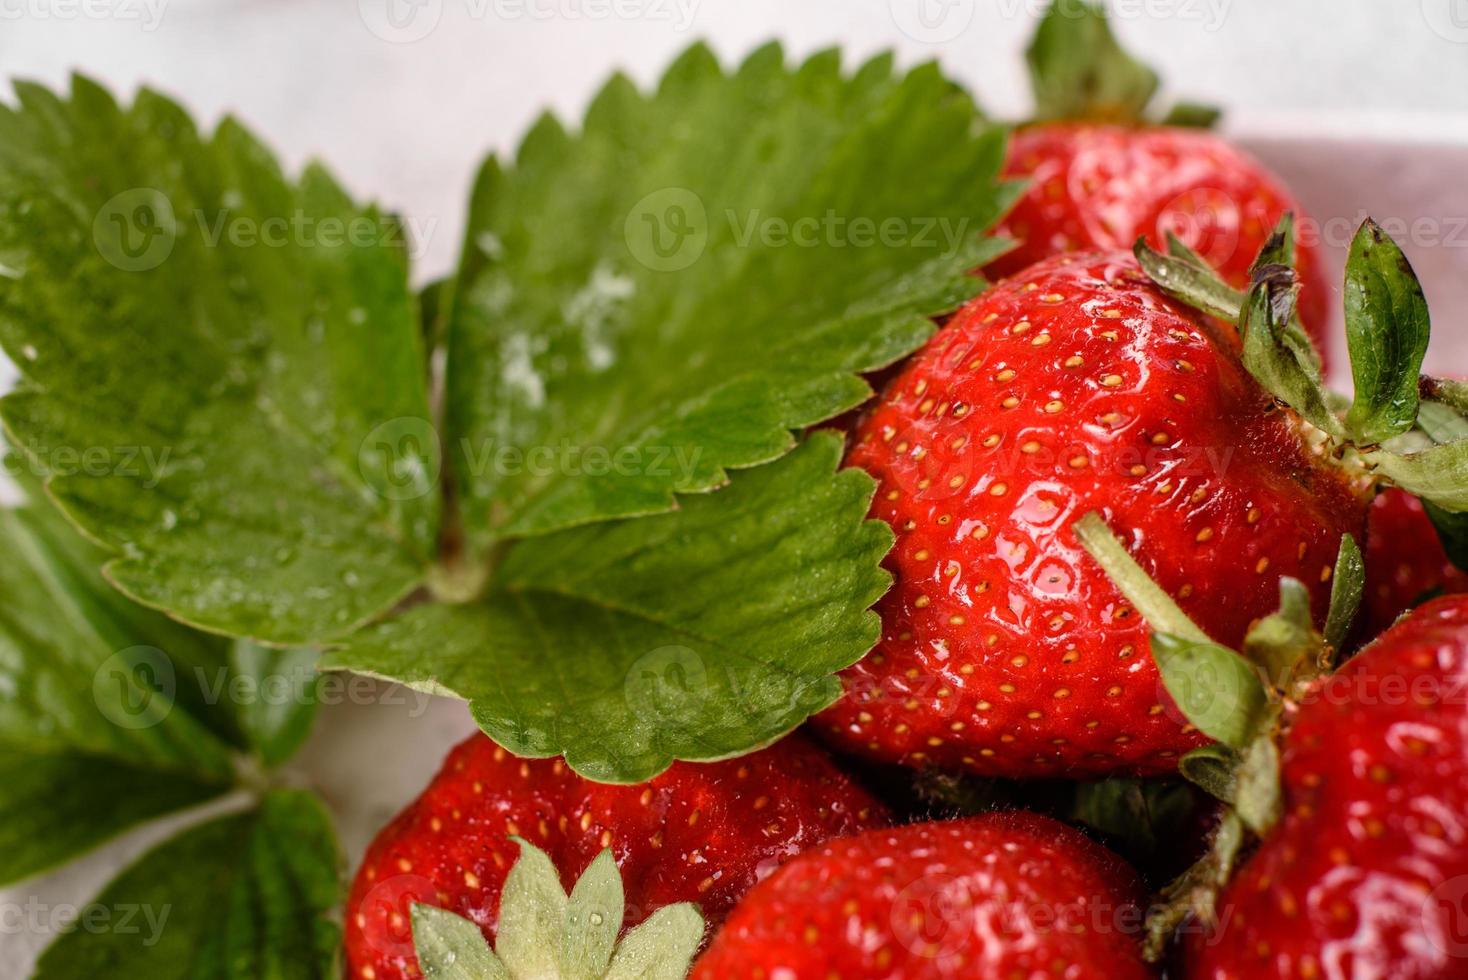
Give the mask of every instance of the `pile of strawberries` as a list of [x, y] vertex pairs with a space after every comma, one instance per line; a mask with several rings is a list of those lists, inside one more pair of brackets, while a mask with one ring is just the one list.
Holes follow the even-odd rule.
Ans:
[[[676, 766], [643, 786], [591, 784], [557, 760], [518, 760], [479, 735], [457, 748], [425, 793], [380, 834], [365, 856], [347, 907], [346, 954], [351, 980], [473, 976], [451, 955], [420, 963], [413, 937], [416, 907], [447, 908], [502, 945], [500, 899], [520, 854], [544, 853], [567, 887], [609, 850], [625, 889], [625, 930], [680, 902], [697, 905], [707, 926], [690, 974], [703, 980], [919, 978], [1453, 978], [1468, 968], [1468, 594], [1428, 515], [1465, 510], [1439, 474], [1417, 486], [1380, 446], [1421, 434], [1410, 417], [1390, 431], [1310, 400], [1321, 369], [1303, 336], [1323, 337], [1332, 294], [1313, 249], [1292, 239], [1301, 208], [1280, 181], [1224, 140], [1196, 129], [1068, 120], [1024, 127], [1011, 143], [1010, 172], [1032, 182], [1001, 230], [1020, 245], [985, 272], [995, 279], [900, 368], [851, 430], [848, 460], [878, 481], [872, 511], [896, 532], [879, 646], [844, 674], [845, 696], [800, 733], [742, 759]], [[998, 804], [1017, 781], [1177, 780], [1180, 771], [1197, 785], [1191, 835], [1161, 839], [1141, 873], [1054, 806], [1048, 816]], [[1349, 279], [1343, 300], [1360, 328], [1388, 330], [1422, 306], [1406, 258], [1370, 223], [1356, 242], [1392, 285], [1381, 295]], [[937, 772], [985, 805], [913, 804], [905, 774]], [[688, 956], [629, 973], [620, 955], [586, 976], [682, 977]], [[1199, 862], [1156, 894], [1155, 870]], [[1357, 393], [1378, 378], [1357, 363]], [[496, 961], [483, 976], [519, 976]]]

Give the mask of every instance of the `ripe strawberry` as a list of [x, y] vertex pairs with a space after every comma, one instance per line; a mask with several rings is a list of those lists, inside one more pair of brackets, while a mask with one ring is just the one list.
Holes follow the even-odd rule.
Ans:
[[[1256, 160], [1224, 140], [1196, 127], [1213, 123], [1218, 112], [1197, 105], [1179, 104], [1158, 121], [1153, 105], [1160, 83], [1158, 75], [1123, 49], [1110, 29], [1105, 5], [1084, 0], [1053, 0], [1026, 53], [1035, 101], [1035, 120], [1014, 134], [1006, 166], [1006, 176], [1028, 179], [1029, 185], [998, 230], [1022, 244], [983, 270], [992, 277], [1005, 278], [1043, 259], [1069, 251], [1108, 251], [1130, 247], [1144, 235], [1154, 248], [1164, 249], [1168, 233], [1175, 234], [1235, 288], [1248, 287], [1253, 262], [1285, 214], [1303, 215], [1298, 203], [1279, 179]], [[1318, 254], [1309, 242], [1296, 259], [1303, 286], [1300, 314], [1305, 327], [1319, 340], [1327, 326], [1327, 293]]]
[[1194, 933], [1183, 946], [1183, 977], [1211, 980], [1239, 978], [1392, 978], [1396, 980], [1448, 980], [1465, 976], [1468, 941], [1461, 916], [1468, 893], [1468, 663], [1468, 596], [1437, 599], [1413, 612], [1329, 678], [1316, 683], [1284, 735], [1282, 757], [1282, 817], [1219, 897], [1216, 930]]
[[836, 769], [824, 753], [798, 735], [742, 759], [710, 764], [681, 763], [644, 785], [603, 785], [578, 777], [558, 759], [516, 759], [480, 734], [455, 747], [427, 790], [380, 833], [367, 852], [348, 899], [345, 941], [350, 978], [365, 980], [400, 980], [419, 976], [410, 927], [410, 906], [416, 902], [445, 908], [480, 925], [487, 939], [496, 935], [502, 886], [521, 849], [510, 838], [521, 837], [547, 852], [567, 887], [583, 873], [602, 849], [610, 848], [626, 884], [626, 927], [638, 925], [659, 908], [686, 901], [697, 903], [706, 917], [716, 922], [751, 886], [783, 860], [828, 838], [887, 824], [885, 808]]
[[1085, 512], [1099, 510], [1129, 535], [1140, 562], [1212, 636], [1230, 644], [1240, 641], [1252, 620], [1273, 610], [1282, 574], [1308, 582], [1321, 610], [1342, 535], [1361, 533], [1366, 505], [1342, 469], [1310, 451], [1296, 415], [1277, 406], [1245, 370], [1233, 344], [1215, 341], [1211, 322], [1160, 292], [1129, 253], [1054, 257], [998, 285], [963, 308], [898, 377], [862, 422], [848, 460], [880, 481], [871, 513], [891, 523], [899, 539], [887, 562], [896, 583], [879, 605], [885, 630], [875, 652], [845, 672], [846, 696], [818, 719], [818, 727], [840, 747], [880, 760], [1011, 777], [1159, 773], [1174, 769], [1178, 755], [1206, 741], [1169, 709], [1148, 651], [1147, 625], [1079, 546], [1070, 526]]
[[962, 977], [985, 980], [1031, 977], [1122, 980], [1152, 976], [1140, 953], [1140, 890], [1135, 876], [1118, 857], [1070, 827], [1034, 814], [1006, 813], [949, 822], [919, 824], [831, 842], [798, 857], [755, 888], [739, 904], [693, 969], [692, 980], [740, 980], [746, 978], [876, 980]]
[[1388, 490], [1375, 500], [1370, 512], [1366, 550], [1365, 635], [1371, 638], [1389, 627], [1402, 614], [1427, 598], [1440, 594], [1468, 593], [1468, 575], [1451, 562], [1419, 499], [1398, 490]]
[[[1241, 289], [1249, 284], [1251, 263], [1285, 213], [1304, 214], [1299, 204], [1280, 180], [1252, 157], [1215, 135], [1194, 129], [1105, 125], [1065, 122], [1020, 129], [1012, 140], [1005, 176], [1028, 179], [1031, 183], [998, 230], [1022, 244], [984, 269], [992, 277], [1007, 277], [1042, 259], [1068, 251], [1128, 249], [1141, 235], [1161, 250], [1170, 231], [1206, 259], [1228, 284]], [[1300, 299], [1302, 320], [1318, 344], [1328, 326], [1328, 288], [1321, 259], [1313, 242], [1301, 243], [1297, 268], [1305, 286]]]

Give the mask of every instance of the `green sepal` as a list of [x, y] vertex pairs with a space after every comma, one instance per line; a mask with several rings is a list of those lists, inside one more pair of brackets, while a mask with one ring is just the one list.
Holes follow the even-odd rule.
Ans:
[[1184, 101], [1174, 105], [1162, 119], [1162, 125], [1184, 128], [1207, 129], [1213, 128], [1221, 118], [1222, 112], [1218, 107], [1194, 102]]
[[610, 962], [625, 913], [625, 900], [620, 873], [610, 850], [602, 850], [573, 888], [566, 910], [560, 948], [561, 980], [594, 980], [603, 976]]
[[1279, 610], [1259, 620], [1248, 633], [1244, 642], [1244, 654], [1247, 659], [1264, 669], [1271, 683], [1282, 691], [1305, 670], [1320, 664], [1324, 653], [1323, 639], [1315, 630], [1311, 615], [1309, 590], [1298, 579], [1283, 577], [1279, 581], [1280, 603]]
[[521, 852], [502, 890], [497, 947], [492, 950], [476, 924], [447, 911], [415, 904], [412, 913], [415, 949], [426, 980], [684, 980], [706, 931], [698, 908], [688, 902], [661, 908], [617, 943], [626, 912], [623, 882], [610, 849], [600, 852], [567, 896], [555, 866], [543, 851], [521, 838], [514, 838]]
[[[1211, 270], [1211, 266], [1205, 258], [1190, 246], [1174, 232], [1170, 230], [1166, 232], [1167, 254], [1173, 257], [1190, 263], [1200, 268]], [[1240, 302], [1242, 302], [1242, 292], [1235, 291]]]
[[413, 939], [419, 966], [425, 980], [512, 980], [512, 975], [494, 953], [477, 925], [453, 913], [431, 906], [414, 903], [411, 911]]
[[546, 854], [523, 839], [515, 838], [521, 849], [520, 855], [505, 881], [501, 900], [500, 923], [496, 953], [514, 977], [557, 977], [560, 947], [569, 899], [560, 884], [558, 872]]
[[[1419, 403], [1416, 421], [1417, 429], [1433, 443], [1444, 444], [1468, 438], [1468, 419], [1452, 402], [1424, 400]], [[1387, 444], [1387, 448], [1397, 451], [1397, 444], [1404, 436]]]
[[1354, 537], [1346, 533], [1342, 538], [1333, 575], [1330, 603], [1324, 633], [1324, 639], [1334, 658], [1339, 657], [1363, 600], [1365, 580], [1365, 565], [1362, 553]]
[[1468, 513], [1468, 441], [1458, 441], [1407, 454], [1399, 454], [1382, 449], [1362, 453], [1364, 460], [1394, 484], [1450, 513]]
[[1244, 751], [1241, 764], [1237, 772], [1237, 789], [1234, 802], [1234, 808], [1239, 817], [1255, 834], [1262, 836], [1270, 831], [1278, 821], [1282, 806], [1279, 753], [1271, 731], [1264, 731]]
[[688, 902], [661, 908], [623, 939], [612, 960], [604, 980], [681, 980], [688, 974], [693, 958], [701, 944], [705, 923], [697, 907]]
[[1076, 521], [1073, 529], [1076, 537], [1153, 629], [1195, 644], [1212, 644], [1210, 639], [1132, 557], [1125, 547], [1096, 512], [1091, 512]]
[[1230, 323], [1238, 322], [1245, 294], [1226, 284], [1202, 259], [1179, 239], [1169, 235], [1169, 254], [1165, 255], [1151, 248], [1143, 236], [1134, 244], [1134, 253], [1149, 278], [1168, 295], [1209, 315]]
[[1186, 754], [1179, 761], [1179, 771], [1187, 780], [1222, 802], [1232, 804], [1236, 797], [1238, 785], [1237, 772], [1242, 760], [1236, 751], [1221, 743], [1201, 747]]
[[1419, 375], [1429, 341], [1430, 319], [1425, 296], [1413, 268], [1396, 242], [1369, 218], [1361, 226], [1352, 242], [1345, 274], [1344, 294], [1346, 329], [1356, 397], [1346, 418], [1347, 427], [1357, 443], [1368, 445], [1382, 442], [1409, 430], [1417, 419], [1419, 396]]
[[1337, 440], [1344, 440], [1346, 431], [1331, 408], [1320, 374], [1318, 358], [1296, 320], [1296, 303], [1299, 287], [1298, 277], [1288, 265], [1266, 262], [1256, 267], [1252, 284], [1245, 297], [1238, 322], [1243, 344], [1242, 360], [1247, 370], [1266, 391], [1295, 410], [1308, 422]]
[[1026, 53], [1035, 101], [1035, 118], [1040, 121], [1082, 119], [1116, 122], [1136, 122], [1142, 119], [1160, 84], [1156, 72], [1127, 54], [1120, 46], [1110, 28], [1105, 8], [1079, 0], [1055, 0], [1040, 24]]
[[1447, 556], [1454, 565], [1461, 569], [1468, 569], [1468, 513], [1452, 513], [1444, 510], [1430, 501], [1423, 501], [1424, 510], [1433, 524]]
[[1440, 403], [1451, 408], [1461, 416], [1468, 415], [1468, 382], [1454, 379], [1444, 379], [1424, 376], [1419, 379], [1419, 394], [1421, 399]]
[[1167, 886], [1149, 911], [1144, 944], [1144, 956], [1150, 962], [1156, 963], [1162, 960], [1178, 926], [1190, 917], [1210, 926], [1216, 921], [1216, 902], [1218, 893], [1230, 878], [1238, 856], [1246, 840], [1246, 828], [1236, 814], [1229, 810], [1224, 816], [1214, 834], [1209, 853]]
[[1151, 637], [1151, 649], [1167, 691], [1187, 719], [1209, 737], [1237, 749], [1245, 748], [1257, 735], [1269, 712], [1269, 695], [1254, 666], [1236, 652], [1212, 642], [1200, 642], [1156, 631]]
[[1105, 836], [1126, 857], [1137, 857], [1153, 854], [1183, 832], [1193, 817], [1199, 797], [1191, 787], [1179, 780], [1114, 778], [1096, 782], [1077, 784], [1067, 817]]

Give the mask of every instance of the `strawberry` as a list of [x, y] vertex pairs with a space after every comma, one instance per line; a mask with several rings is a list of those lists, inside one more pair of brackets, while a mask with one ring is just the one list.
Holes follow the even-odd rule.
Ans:
[[1389, 490], [1374, 501], [1369, 518], [1366, 552], [1365, 630], [1368, 637], [1376, 635], [1387, 628], [1402, 614], [1427, 598], [1440, 594], [1468, 593], [1468, 576], [1450, 560], [1420, 500], [1399, 490]]
[[787, 858], [825, 839], [887, 824], [885, 808], [843, 774], [813, 745], [798, 735], [744, 758], [711, 764], [680, 763], [644, 785], [603, 785], [578, 777], [559, 759], [519, 759], [477, 734], [455, 748], [426, 791], [383, 830], [369, 847], [348, 899], [345, 941], [350, 976], [356, 980], [402, 980], [419, 976], [409, 924], [411, 906], [418, 902], [447, 909], [478, 924], [486, 938], [494, 939], [499, 919], [501, 889], [520, 851], [516, 836], [545, 850], [566, 885], [581, 875], [603, 849], [609, 849], [626, 883], [626, 926], [637, 926], [659, 908], [694, 901], [715, 922], [759, 879]]
[[1282, 738], [1280, 818], [1218, 897], [1214, 927], [1192, 931], [1182, 947], [1182, 976], [1199, 980], [1378, 977], [1400, 980], [1446, 980], [1465, 976], [1468, 941], [1461, 916], [1468, 893], [1468, 674], [1468, 596], [1438, 599], [1412, 612], [1332, 676], [1310, 686]]
[[885, 629], [875, 652], [845, 672], [845, 697], [818, 718], [818, 727], [835, 745], [878, 760], [1012, 777], [1148, 774], [1174, 770], [1179, 755], [1206, 740], [1169, 707], [1148, 654], [1147, 624], [1078, 546], [1071, 524], [1095, 508], [1128, 534], [1143, 565], [1211, 635], [1239, 643], [1252, 620], [1272, 610], [1282, 574], [1308, 582], [1316, 600], [1325, 598], [1342, 535], [1362, 533], [1366, 504], [1344, 469], [1313, 451], [1297, 415], [1279, 407], [1244, 367], [1235, 344], [1216, 340], [1210, 320], [1160, 291], [1129, 253], [1057, 256], [1002, 282], [961, 309], [894, 381], [861, 423], [847, 463], [868, 470], [880, 483], [871, 512], [893, 526], [898, 541], [887, 562], [896, 584], [878, 605]]
[[[1036, 112], [1035, 119], [1019, 128], [1011, 143], [1004, 175], [1027, 180], [1029, 185], [998, 229], [1020, 243], [1016, 249], [984, 268], [994, 279], [1010, 276], [1043, 259], [1069, 251], [1108, 251], [1130, 247], [1143, 235], [1155, 248], [1164, 248], [1170, 233], [1203, 257], [1231, 286], [1242, 289], [1250, 283], [1251, 264], [1285, 214], [1304, 214], [1285, 184], [1256, 160], [1228, 142], [1201, 129], [1216, 120], [1217, 111], [1190, 104], [1177, 105], [1160, 122], [1148, 112], [1159, 87], [1158, 75], [1123, 50], [1110, 30], [1104, 6], [1077, 0], [1055, 0], [1027, 52]], [[1300, 314], [1307, 329], [1319, 341], [1327, 327], [1327, 289], [1315, 244], [1302, 242], [1297, 267], [1304, 286]]]
[[[1143, 235], [1159, 249], [1171, 232], [1207, 260], [1228, 283], [1238, 288], [1248, 285], [1251, 263], [1285, 213], [1303, 214], [1301, 207], [1280, 180], [1255, 159], [1218, 137], [1200, 130], [1171, 127], [1137, 127], [1065, 122], [1020, 129], [1012, 140], [1005, 175], [1030, 180], [1028, 188], [999, 227], [999, 232], [1020, 242], [1019, 247], [985, 267], [991, 277], [1007, 277], [1042, 259], [1067, 251], [1127, 248]], [[1305, 286], [1300, 300], [1302, 320], [1318, 342], [1328, 325], [1327, 288], [1321, 259], [1313, 243], [1301, 243], [1297, 268]]]
[[1122, 980], [1152, 976], [1140, 953], [1140, 890], [1135, 875], [1119, 858], [1070, 827], [1038, 815], [1015, 812], [877, 831], [827, 843], [791, 861], [744, 897], [694, 968], [692, 980], [799, 980], [966, 977], [975, 980], [1007, 980], [1012, 977], [1107, 978]]

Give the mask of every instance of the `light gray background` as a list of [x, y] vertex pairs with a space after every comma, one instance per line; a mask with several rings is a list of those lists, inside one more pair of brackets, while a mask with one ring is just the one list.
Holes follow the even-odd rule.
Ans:
[[[380, 0], [0, 0], [0, 74], [61, 84], [77, 68], [126, 93], [144, 82], [176, 95], [208, 123], [228, 111], [241, 116], [294, 168], [310, 157], [325, 159], [353, 191], [404, 212], [419, 233], [419, 282], [452, 267], [469, 180], [485, 151], [506, 151], [543, 107], [573, 118], [614, 66], [647, 83], [693, 38], [708, 38], [727, 61], [771, 37], [782, 38], [794, 55], [839, 43], [857, 57], [893, 47], [907, 64], [936, 57], [999, 117], [1023, 116], [1028, 102], [1020, 56], [1040, 0], [423, 0], [392, 27]], [[1404, 243], [1426, 284], [1436, 314], [1433, 362], [1440, 370], [1468, 369], [1468, 179], [1468, 0], [1112, 0], [1123, 39], [1174, 82], [1169, 92], [1225, 106], [1230, 131], [1280, 170], [1324, 225], [1337, 271], [1344, 243], [1364, 211], [1406, 228]], [[447, 746], [472, 728], [461, 706], [384, 688], [373, 703], [328, 707], [290, 777], [320, 789], [341, 820], [344, 847], [354, 863], [371, 833], [426, 782]], [[39, 903], [51, 910], [90, 899], [115, 870], [161, 836], [163, 827], [142, 830], [58, 872], [0, 892], [0, 913]], [[0, 917], [0, 979], [24, 977], [51, 932], [12, 928], [14, 911]], [[0, 391], [14, 375], [0, 357]]]
[[[430, 230], [423, 271], [439, 272], [453, 259], [468, 180], [485, 151], [511, 149], [525, 128], [546, 106], [573, 118], [613, 68], [626, 67], [637, 80], [651, 80], [677, 51], [701, 36], [731, 61], [771, 36], [781, 38], [795, 55], [838, 44], [860, 58], [891, 47], [909, 64], [936, 57], [997, 116], [1019, 116], [1029, 106], [1019, 52], [1033, 29], [1036, 0], [0, 0], [0, 73], [59, 84], [78, 67], [125, 92], [144, 82], [177, 95], [206, 121], [233, 111], [259, 132], [293, 167], [312, 156], [326, 159], [352, 190], [405, 211]], [[1368, 132], [1377, 136], [1438, 133], [1468, 142], [1468, 0], [1112, 0], [1119, 34], [1175, 83], [1171, 91], [1234, 109], [1231, 122], [1252, 132]], [[411, 13], [404, 31], [386, 28], [388, 7]], [[85, 4], [104, 16], [62, 17], [63, 5]], [[937, 29], [916, 29], [924, 12]]]

